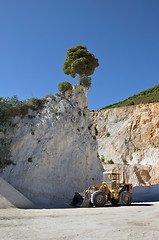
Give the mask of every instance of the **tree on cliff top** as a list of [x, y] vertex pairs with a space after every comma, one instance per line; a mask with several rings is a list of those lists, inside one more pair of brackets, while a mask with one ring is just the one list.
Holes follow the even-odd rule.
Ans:
[[[85, 82], [87, 82], [87, 80], [90, 84], [91, 86], [90, 80], [92, 79], [87, 77], [91, 75], [94, 73], [95, 68], [99, 66], [98, 59], [97, 60], [93, 54], [88, 52], [87, 48], [84, 46], [81, 45], [68, 49], [66, 59], [63, 65], [63, 72], [68, 75], [69, 75], [74, 78], [78, 75], [78, 80], [81, 85], [85, 86]], [[82, 80], [84, 79], [84, 83], [82, 85]], [[88, 87], [87, 85], [86, 87]]]
[[68, 82], [67, 81], [59, 83], [58, 88], [58, 89], [61, 93], [65, 94], [66, 91], [71, 90], [72, 90], [72, 85]]

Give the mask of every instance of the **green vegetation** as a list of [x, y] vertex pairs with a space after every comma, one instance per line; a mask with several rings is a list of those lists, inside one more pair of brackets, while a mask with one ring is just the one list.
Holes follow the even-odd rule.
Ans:
[[71, 90], [72, 90], [72, 86], [69, 82], [65, 81], [66, 82], [59, 83], [58, 88], [58, 89], [61, 93], [65, 94], [66, 91]]
[[108, 138], [110, 135], [110, 134], [107, 130], [106, 135]]
[[47, 94], [45, 98], [48, 98], [53, 97], [53, 94], [51, 93], [49, 94]]
[[69, 75], [74, 78], [78, 75], [78, 80], [79, 84], [84, 86], [88, 88], [91, 86], [91, 78], [88, 78], [88, 76], [92, 75], [94, 72], [96, 67], [100, 66], [99, 65], [98, 61], [93, 54], [88, 52], [87, 48], [84, 46], [81, 45], [68, 49], [66, 59], [63, 65], [63, 72], [68, 75]]
[[0, 97], [0, 131], [4, 132], [6, 128], [7, 124], [11, 123], [9, 122], [10, 118], [17, 116], [21, 116], [21, 117], [25, 116], [28, 112], [29, 109], [36, 110], [37, 110], [41, 109], [46, 101], [46, 99], [44, 98], [40, 99], [38, 98], [34, 98], [23, 101], [19, 101], [16, 95], [11, 98], [6, 98]]
[[154, 87], [141, 92], [138, 94], [133, 95], [133, 96], [128, 98], [123, 101], [107, 106], [101, 109], [113, 108], [127, 106], [136, 105], [142, 103], [148, 103], [155, 102], [159, 102], [159, 85], [157, 85]]
[[109, 164], [114, 164], [113, 160], [111, 159], [106, 162]]
[[125, 159], [123, 159], [123, 164], [126, 165], [127, 164], [127, 160]]
[[58, 109], [56, 108], [52, 111], [56, 114], [58, 113]]
[[[14, 135], [15, 128], [15, 124], [12, 123], [11, 119], [14, 117], [18, 116], [23, 117], [27, 114], [29, 109], [36, 110], [38, 110], [42, 108], [47, 100], [46, 98], [38, 99], [40, 98], [34, 98], [23, 101], [19, 101], [16, 95], [11, 98], [6, 98], [0, 97], [0, 132], [4, 134], [0, 139], [0, 168], [5, 168], [5, 166], [10, 165], [15, 165], [15, 164], [11, 159], [11, 153], [10, 149], [12, 142], [12, 138], [8, 137], [8, 133], [13, 133]], [[34, 117], [28, 114], [28, 118], [31, 119]], [[34, 132], [31, 128], [31, 134], [34, 135]]]
[[105, 159], [104, 155], [101, 155], [101, 163], [104, 163], [105, 161]]

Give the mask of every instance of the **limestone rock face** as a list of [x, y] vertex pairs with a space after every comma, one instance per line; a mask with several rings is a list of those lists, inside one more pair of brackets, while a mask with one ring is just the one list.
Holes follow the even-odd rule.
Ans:
[[[135, 106], [117, 108], [92, 112], [92, 117], [97, 134], [98, 150], [100, 157], [103, 155], [106, 163], [107, 161], [112, 159], [115, 164], [103, 164], [105, 171], [115, 171], [125, 175], [125, 179], [127, 183], [132, 183], [134, 187], [134, 201], [159, 201], [159, 103], [150, 103], [148, 104], [142, 104]], [[128, 163], [128, 165], [123, 165], [124, 161]]]
[[[94, 127], [92, 121], [87, 105], [87, 94], [85, 89], [81, 86], [74, 86], [73, 91], [65, 93], [65, 96], [59, 95], [48, 99], [48, 101], [43, 109], [38, 112], [31, 111], [22, 119], [18, 117], [12, 120], [15, 127], [14, 134], [11, 135], [12, 139], [10, 150], [11, 156], [11, 160], [15, 164], [6, 167], [0, 174], [0, 176], [8, 182], [34, 203], [39, 204], [57, 206], [63, 205], [65, 203], [69, 203], [73, 196], [75, 191], [82, 191], [92, 185], [102, 180], [102, 173], [103, 169], [99, 159], [97, 156], [97, 144]], [[10, 138], [10, 133], [6, 133], [8, 138]]]
[[122, 178], [121, 180], [123, 181], [123, 171], [125, 175], [125, 181], [128, 183], [132, 183], [134, 187], [137, 186], [147, 186], [152, 185], [159, 184], [159, 166], [146, 165], [142, 166], [144, 165], [135, 164], [131, 165], [113, 164], [104, 164], [104, 167], [105, 171], [111, 172], [118, 172], [120, 173]]
[[105, 161], [112, 159], [114, 163], [123, 163], [123, 160], [126, 160], [129, 164], [154, 165], [159, 165], [159, 102], [153, 103], [142, 104], [134, 106], [117, 108], [97, 111], [91, 113], [93, 121], [98, 133], [97, 137], [98, 145], [98, 150], [100, 157], [104, 154]]
[[123, 172], [125, 177], [125, 182], [133, 184], [133, 201], [141, 202], [144, 201], [159, 201], [159, 166], [145, 165], [136, 164], [132, 165], [112, 164], [104, 164], [105, 171], [112, 172], [118, 172], [121, 174], [122, 178], [121, 179], [121, 183], [123, 180]]

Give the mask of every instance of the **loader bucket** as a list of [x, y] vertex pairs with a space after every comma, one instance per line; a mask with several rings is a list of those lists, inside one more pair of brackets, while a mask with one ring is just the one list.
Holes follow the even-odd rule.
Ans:
[[75, 194], [71, 203], [70, 204], [71, 206], [80, 207], [83, 201], [83, 196], [81, 195], [77, 192], [75, 192]]
[[75, 192], [75, 194], [71, 203], [70, 204], [71, 206], [78, 207], [89, 207], [90, 205], [89, 200], [85, 197], [80, 194], [81, 193]]

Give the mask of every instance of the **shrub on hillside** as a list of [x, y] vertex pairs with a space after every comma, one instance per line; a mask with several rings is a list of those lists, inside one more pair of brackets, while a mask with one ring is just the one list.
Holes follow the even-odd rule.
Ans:
[[106, 135], [108, 138], [110, 135], [110, 134], [107, 130]]
[[43, 99], [35, 98], [29, 99], [25, 101], [19, 101], [16, 95], [11, 98], [6, 98], [0, 97], [0, 131], [6, 130], [5, 129], [8, 122], [8, 124], [10, 123], [10, 119], [16, 116], [20, 116], [22, 117], [28, 114], [28, 110], [30, 109], [34, 110], [38, 110], [42, 108], [43, 107], [46, 100], [44, 97]]
[[104, 163], [105, 161], [105, 159], [104, 155], [101, 155], [101, 163]]
[[123, 164], [126, 165], [127, 164], [127, 160], [125, 159], [123, 159]]
[[155, 87], [148, 89], [132, 96], [127, 99], [124, 100], [114, 104], [112, 104], [106, 107], [105, 107], [101, 109], [113, 108], [127, 106], [136, 105], [142, 103], [146, 103], [159, 102], [159, 85], [156, 85]]
[[113, 160], [111, 159], [106, 162], [109, 164], [114, 164]]
[[72, 90], [72, 86], [69, 82], [65, 81], [66, 82], [59, 83], [58, 88], [59, 91], [64, 94], [66, 91], [71, 90]]

